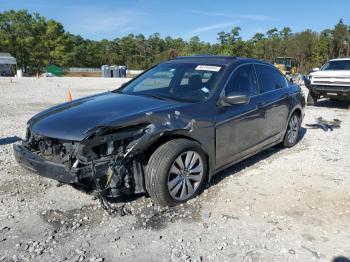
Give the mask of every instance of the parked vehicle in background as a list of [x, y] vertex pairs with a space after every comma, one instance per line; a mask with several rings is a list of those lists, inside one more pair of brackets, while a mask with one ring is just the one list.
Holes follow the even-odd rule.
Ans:
[[178, 58], [159, 64], [133, 79], [117, 90], [80, 99], [57, 106], [40, 113], [29, 120], [26, 135], [22, 143], [14, 145], [15, 157], [21, 165], [44, 176], [66, 183], [75, 184], [109, 197], [116, 197], [121, 195], [148, 192], [154, 201], [162, 205], [176, 205], [196, 196], [215, 173], [263, 150], [280, 143], [287, 148], [297, 144], [305, 103], [300, 87], [288, 81], [284, 75], [271, 64], [253, 59], [224, 56], [193, 56]]
[[309, 74], [309, 78], [310, 82], [306, 86], [309, 90], [309, 94], [307, 100], [308, 105], [316, 105], [318, 98], [329, 98], [337, 100], [341, 100], [350, 101], [350, 58], [331, 59], [320, 68], [314, 68], [313, 72]]
[[274, 62], [274, 66], [280, 70], [283, 74], [289, 77], [290, 77], [296, 73], [295, 59], [291, 57], [277, 57]]
[[15, 74], [16, 66], [16, 59], [13, 57], [12, 57], [10, 53], [0, 52], [0, 76], [12, 76]]

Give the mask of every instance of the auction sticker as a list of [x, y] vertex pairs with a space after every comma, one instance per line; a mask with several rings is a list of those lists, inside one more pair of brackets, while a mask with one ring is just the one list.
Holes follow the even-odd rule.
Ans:
[[198, 65], [195, 69], [195, 70], [210, 71], [218, 72], [221, 68], [220, 66], [216, 66], [204, 65]]

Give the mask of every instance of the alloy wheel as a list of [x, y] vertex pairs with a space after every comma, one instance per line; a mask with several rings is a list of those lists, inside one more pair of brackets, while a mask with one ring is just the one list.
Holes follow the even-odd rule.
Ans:
[[203, 178], [203, 174], [204, 170], [203, 161], [201, 157], [197, 152], [193, 151], [186, 151], [177, 157], [173, 163], [170, 169], [168, 177], [168, 189], [170, 194], [172, 198], [176, 200], [181, 201], [185, 200], [191, 197], [197, 190], [200, 185]]
[[298, 117], [294, 114], [291, 118], [289, 124], [287, 133], [288, 141], [290, 144], [294, 144], [296, 141], [298, 137], [299, 129], [299, 122]]

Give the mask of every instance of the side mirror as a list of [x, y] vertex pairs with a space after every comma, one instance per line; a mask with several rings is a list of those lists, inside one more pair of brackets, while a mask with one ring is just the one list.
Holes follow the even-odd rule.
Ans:
[[231, 93], [230, 93], [221, 99], [221, 106], [225, 106], [224, 107], [233, 105], [244, 104], [248, 104], [250, 101], [250, 97], [248, 94], [240, 92], [233, 92]]
[[312, 71], [315, 72], [320, 70], [320, 68], [316, 67], [317, 68], [313, 68]]

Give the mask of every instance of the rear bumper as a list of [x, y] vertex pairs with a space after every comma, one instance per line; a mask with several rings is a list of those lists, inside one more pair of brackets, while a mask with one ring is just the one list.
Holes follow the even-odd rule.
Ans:
[[71, 184], [78, 183], [78, 178], [73, 174], [70, 171], [65, 165], [50, 162], [44, 159], [33, 153], [27, 149], [23, 145], [15, 144], [13, 146], [14, 151], [14, 155], [17, 162], [23, 167], [37, 173], [41, 176], [57, 180], [59, 182]]

